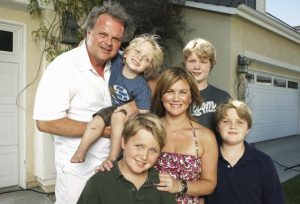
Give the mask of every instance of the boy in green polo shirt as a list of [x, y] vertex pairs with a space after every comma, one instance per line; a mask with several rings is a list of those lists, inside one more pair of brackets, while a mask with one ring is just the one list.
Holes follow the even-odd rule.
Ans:
[[158, 172], [152, 168], [156, 162], [162, 148], [165, 144], [165, 131], [159, 118], [153, 114], [149, 113], [139, 113], [129, 119], [126, 123], [123, 132], [122, 142], [123, 156], [119, 161], [114, 161], [112, 169], [109, 171], [98, 172], [89, 179], [78, 201], [78, 204], [117, 204], [121, 203], [162, 204], [174, 204], [176, 203], [173, 195], [167, 192], [157, 190], [155, 184], [159, 184], [159, 179]]

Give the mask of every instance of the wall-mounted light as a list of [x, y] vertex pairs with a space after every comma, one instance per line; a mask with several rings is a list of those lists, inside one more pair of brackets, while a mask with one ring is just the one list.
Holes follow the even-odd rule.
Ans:
[[69, 44], [74, 45], [78, 43], [79, 27], [76, 19], [74, 15], [71, 13], [67, 11], [63, 13], [62, 24], [62, 30], [61, 43]]
[[247, 57], [239, 55], [238, 56], [238, 60], [237, 73], [243, 74], [248, 73], [248, 66], [250, 65], [250, 61]]

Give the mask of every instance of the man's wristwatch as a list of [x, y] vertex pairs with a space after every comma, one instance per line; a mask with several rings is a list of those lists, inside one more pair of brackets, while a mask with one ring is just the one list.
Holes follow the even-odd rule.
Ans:
[[181, 188], [180, 194], [186, 194], [188, 189], [187, 183], [188, 182], [184, 180], [180, 180]]

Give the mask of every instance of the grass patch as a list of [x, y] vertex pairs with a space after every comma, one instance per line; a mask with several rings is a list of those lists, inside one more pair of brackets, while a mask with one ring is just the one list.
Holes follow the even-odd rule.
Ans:
[[286, 196], [286, 204], [299, 204], [300, 202], [300, 175], [296, 175], [298, 176], [292, 178], [288, 180], [283, 183], [282, 182], [282, 186]]

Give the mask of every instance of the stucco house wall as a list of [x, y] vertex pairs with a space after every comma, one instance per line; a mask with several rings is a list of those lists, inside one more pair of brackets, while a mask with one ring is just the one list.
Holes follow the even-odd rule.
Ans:
[[[263, 63], [253, 60], [250, 68], [270, 73], [274, 73], [299, 79], [300, 71], [290, 70], [285, 67], [282, 67], [282, 63], [297, 67], [300, 67], [300, 60], [299, 56], [300, 50], [300, 43], [284, 37], [266, 28], [244, 18], [239, 15], [206, 10], [199, 8], [183, 7], [184, 17], [188, 25], [192, 30], [184, 35], [184, 43], [187, 43], [190, 39], [199, 38], [204, 38], [210, 41], [215, 47], [217, 51], [217, 63], [210, 75], [208, 82], [229, 92], [235, 98], [235, 86], [237, 62], [237, 55], [247, 55], [247, 53], [254, 54], [264, 58], [280, 62], [277, 67], [269, 64]], [[178, 49], [173, 49], [171, 64], [179, 65], [182, 61], [181, 50], [177, 48]], [[257, 10], [257, 15], [261, 15]]]
[[231, 31], [231, 23], [230, 16], [225, 14], [217, 13], [191, 8], [185, 8], [184, 11], [185, 19], [189, 26], [189, 27], [193, 29], [190, 33], [184, 36], [185, 42], [195, 38], [203, 38], [211, 42], [215, 46], [217, 54], [216, 60], [216, 64], [211, 73], [208, 81], [218, 87], [228, 91], [228, 92], [233, 93], [233, 90], [230, 89], [233, 79], [230, 71], [230, 61]]
[[[300, 67], [300, 60], [299, 56], [300, 50], [300, 44], [279, 35], [253, 23], [243, 19], [236, 17], [232, 17], [232, 37], [231, 35], [232, 42], [232, 46], [231, 51], [233, 54], [239, 53], [244, 54], [248, 52], [255, 53], [258, 55], [296, 66]], [[260, 64], [262, 63], [253, 62], [252, 67], [262, 71], [293, 77], [300, 78], [300, 70], [297, 72], [287, 70], [283, 67], [281, 68], [273, 66]]]

